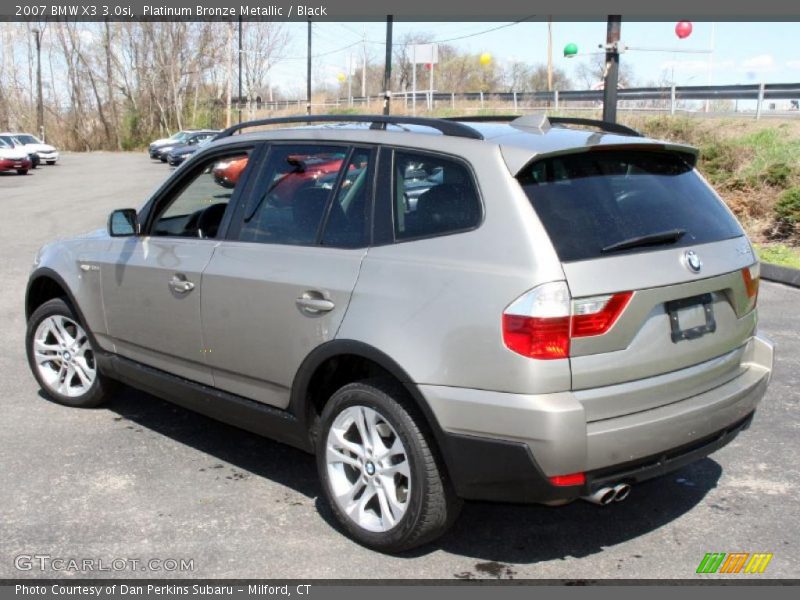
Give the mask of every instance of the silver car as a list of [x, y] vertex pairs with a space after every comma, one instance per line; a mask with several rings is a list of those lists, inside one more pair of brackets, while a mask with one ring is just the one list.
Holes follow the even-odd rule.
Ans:
[[[383, 551], [401, 551], [434, 540], [454, 522], [463, 499], [560, 504], [581, 498], [600, 504], [624, 500], [636, 485], [712, 453], [747, 428], [770, 380], [773, 345], [756, 332], [759, 265], [741, 226], [695, 169], [694, 148], [644, 138], [619, 124], [537, 116], [492, 121], [370, 116], [320, 116], [248, 122], [224, 132], [171, 176], [140, 210], [113, 211], [107, 229], [43, 247], [36, 257], [27, 292], [27, 352], [32, 372], [47, 395], [66, 405], [89, 408], [107, 400], [120, 381], [240, 427], [315, 453], [323, 491], [344, 531], [362, 544]], [[301, 125], [242, 134], [244, 127], [292, 123]]]

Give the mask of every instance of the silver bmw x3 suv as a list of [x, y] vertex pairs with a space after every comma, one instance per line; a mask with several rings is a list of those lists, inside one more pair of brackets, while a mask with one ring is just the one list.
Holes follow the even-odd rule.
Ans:
[[637, 483], [681, 467], [722, 447], [748, 426], [772, 375], [773, 345], [756, 333], [759, 264], [739, 223], [695, 169], [695, 148], [647, 139], [621, 125], [532, 115], [520, 118], [447, 120], [376, 116], [324, 116], [264, 120], [233, 126], [176, 171], [141, 208], [113, 211], [106, 230], [46, 246], [37, 254], [26, 297], [28, 359], [37, 382], [56, 402], [79, 407], [96, 406], [110, 397], [115, 382], [123, 382], [210, 416], [316, 454], [322, 490], [343, 529], [360, 543], [382, 551], [400, 551], [434, 540], [455, 520], [463, 499], [559, 504], [582, 498], [601, 504], [625, 499]]

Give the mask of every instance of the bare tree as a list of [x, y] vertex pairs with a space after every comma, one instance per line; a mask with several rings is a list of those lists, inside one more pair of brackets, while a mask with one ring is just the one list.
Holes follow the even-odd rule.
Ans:
[[[604, 80], [606, 66], [604, 54], [594, 54], [590, 59], [580, 62], [576, 68], [575, 75], [579, 83], [583, 89], [590, 89], [597, 84]], [[632, 87], [634, 84], [634, 77], [633, 70], [629, 62], [620, 59], [619, 72], [619, 87]]]
[[243, 47], [243, 86], [248, 99], [248, 104], [255, 100], [258, 95], [266, 96], [269, 74], [270, 70], [285, 54], [289, 41], [288, 31], [282, 23], [257, 21], [244, 24]]

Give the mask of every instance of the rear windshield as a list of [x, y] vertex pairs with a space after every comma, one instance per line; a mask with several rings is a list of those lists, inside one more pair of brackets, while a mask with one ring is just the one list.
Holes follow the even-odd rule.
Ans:
[[742, 229], [714, 193], [679, 154], [647, 151], [606, 151], [578, 153], [534, 161], [516, 175], [548, 233], [561, 261], [567, 262], [625, 253], [638, 252], [719, 241], [744, 235]]

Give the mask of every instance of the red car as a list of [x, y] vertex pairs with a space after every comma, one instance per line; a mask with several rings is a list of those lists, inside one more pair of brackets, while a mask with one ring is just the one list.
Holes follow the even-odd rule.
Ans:
[[21, 175], [26, 175], [28, 171], [32, 166], [32, 163], [29, 157], [25, 152], [12, 147], [0, 139], [0, 172], [4, 171], [15, 170]]
[[[271, 191], [279, 202], [282, 199], [290, 199], [298, 188], [322, 176], [339, 171], [343, 161], [343, 157], [338, 156], [330, 158], [319, 156], [303, 156], [299, 155], [288, 157], [293, 163], [297, 163], [299, 170], [281, 174], [277, 176], [271, 187]], [[244, 157], [219, 162], [213, 169], [214, 180], [220, 185], [230, 188], [235, 187], [247, 164], [248, 158]]]
[[233, 188], [237, 183], [248, 162], [248, 157], [244, 157], [224, 160], [216, 164], [213, 169], [213, 175], [216, 183], [224, 187]]

